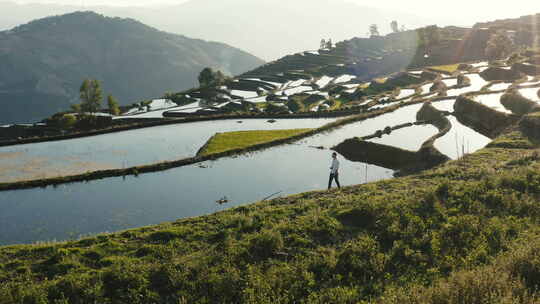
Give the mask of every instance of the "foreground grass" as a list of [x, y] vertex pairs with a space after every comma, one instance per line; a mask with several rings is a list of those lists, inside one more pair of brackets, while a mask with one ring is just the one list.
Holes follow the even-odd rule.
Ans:
[[236, 149], [240, 149], [277, 140], [289, 138], [313, 130], [311, 129], [289, 129], [285, 130], [267, 130], [245, 131], [228, 132], [224, 133], [218, 133], [209, 140], [197, 155], [201, 156], [224, 152]]
[[536, 303], [540, 281], [540, 236], [538, 221], [540, 214], [540, 159], [535, 149], [537, 145], [517, 130], [478, 152], [419, 175], [345, 188], [339, 191], [311, 192], [240, 207], [211, 215], [59, 244], [0, 247], [0, 303], [368, 303]]

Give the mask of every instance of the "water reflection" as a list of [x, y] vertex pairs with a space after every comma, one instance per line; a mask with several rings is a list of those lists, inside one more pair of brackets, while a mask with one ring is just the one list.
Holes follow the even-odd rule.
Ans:
[[280, 119], [273, 123], [268, 123], [266, 119], [248, 119], [246, 120], [227, 120], [202, 122], [154, 127], [69, 140], [4, 147], [0, 148], [0, 182], [4, 182], [49, 177], [78, 174], [96, 170], [124, 168], [170, 160], [180, 159], [194, 156], [207, 140], [217, 132], [241, 131], [246, 130], [265, 130], [307, 128], [317, 128], [337, 119]]
[[[191, 166], [135, 177], [117, 178], [65, 185], [54, 188], [37, 189], [3, 192], [0, 198], [0, 244], [24, 243], [53, 239], [62, 240], [82, 234], [90, 234], [155, 224], [166, 221], [212, 213], [222, 209], [260, 200], [271, 194], [282, 191], [281, 196], [312, 190], [325, 190], [329, 171], [331, 151], [311, 148], [305, 144], [292, 144], [273, 148], [260, 152], [206, 163], [207, 168]], [[341, 158], [340, 179], [343, 185], [363, 183], [392, 177], [393, 171], [380, 167], [358, 163], [353, 163]], [[231, 204], [219, 206], [215, 201], [226, 195]]]

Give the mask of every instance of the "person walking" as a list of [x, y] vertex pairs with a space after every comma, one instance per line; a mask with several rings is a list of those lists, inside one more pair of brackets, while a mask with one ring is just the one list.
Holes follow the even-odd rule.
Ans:
[[334, 178], [339, 189], [340, 188], [339, 177], [339, 162], [337, 158], [337, 153], [336, 152], [332, 153], [332, 163], [330, 169], [330, 175], [328, 185], [328, 189], [330, 189], [332, 184], [332, 180], [333, 182]]

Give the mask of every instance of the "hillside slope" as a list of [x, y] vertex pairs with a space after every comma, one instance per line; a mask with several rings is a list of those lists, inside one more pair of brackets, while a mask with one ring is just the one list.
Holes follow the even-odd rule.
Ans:
[[[397, 303], [397, 299], [411, 303], [478, 303], [487, 297], [496, 300], [513, 297], [521, 303], [534, 303], [540, 265], [537, 256], [538, 243], [527, 240], [538, 239], [537, 228], [540, 159], [536, 151], [538, 138], [528, 135], [528, 128], [523, 125], [509, 131], [481, 151], [419, 175], [346, 188], [338, 191], [306, 193], [233, 209], [212, 215], [59, 244], [1, 247], [0, 255], [0, 303], [43, 303], [64, 300], [70, 303], [347, 303], [379, 299], [383, 303]], [[466, 286], [452, 288], [444, 287], [466, 281]], [[530, 116], [529, 120], [538, 125], [538, 116]], [[448, 301], [438, 302], [437, 297], [448, 297]], [[460, 302], [460, 296], [470, 300]]]
[[238, 74], [262, 64], [263, 61], [247, 53], [224, 44], [199, 40], [162, 32], [131, 19], [109, 18], [90, 12], [79, 12], [70, 14], [42, 19], [0, 33], [0, 100], [3, 110], [0, 114], [0, 122], [8, 123], [41, 119], [48, 115], [69, 108], [69, 103], [77, 100], [79, 85], [85, 77], [92, 77], [103, 81], [105, 93], [114, 95], [124, 104], [160, 96], [166, 92], [196, 86], [198, 73], [205, 67], [209, 66], [217, 68], [228, 74]]

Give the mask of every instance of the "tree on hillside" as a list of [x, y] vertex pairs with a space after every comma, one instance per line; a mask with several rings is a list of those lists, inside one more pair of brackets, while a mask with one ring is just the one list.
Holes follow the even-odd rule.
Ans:
[[378, 31], [378, 26], [376, 24], [372, 24], [371, 26], [370, 24], [369, 30], [371, 37], [375, 37], [380, 36], [379, 29]]
[[394, 20], [394, 21], [391, 22], [391, 28], [393, 33], [397, 33], [401, 30], [399, 30], [398, 22]]
[[325, 48], [326, 46], [326, 40], [324, 39], [322, 39], [320, 43], [320, 48], [318, 49], [322, 49], [321, 50]]
[[214, 80], [214, 72], [211, 68], [207, 67], [208, 68], [204, 68], [200, 73], [198, 77], [198, 79], [200, 86], [209, 86]]
[[82, 112], [93, 113], [97, 112], [100, 108], [102, 100], [102, 92], [101, 85], [99, 80], [93, 79], [85, 79], [82, 84], [80, 88], [80, 98], [81, 102], [80, 109]]
[[73, 112], [77, 113], [81, 113], [82, 112], [81, 107], [81, 105], [79, 104], [71, 104], [71, 106], [70, 106]]
[[220, 85], [228, 78], [220, 71], [215, 71], [211, 68], [207, 67], [200, 72], [198, 79], [199, 82], [201, 87], [205, 87], [213, 85]]
[[332, 39], [330, 37], [326, 43], [326, 49], [330, 49], [328, 50], [332, 49], [333, 45]]
[[119, 104], [116, 98], [111, 95], [108, 95], [107, 100], [108, 107], [110, 112], [110, 114], [115, 115], [115, 116], [120, 114], [120, 111]]
[[503, 32], [499, 31], [499, 32], [492, 34], [486, 45], [485, 53], [486, 57], [490, 60], [501, 59], [507, 56], [509, 56], [513, 49], [513, 43], [511, 39]]
[[228, 77], [219, 70], [215, 73], [215, 78], [217, 86], [218, 85], [222, 85], [226, 81]]

